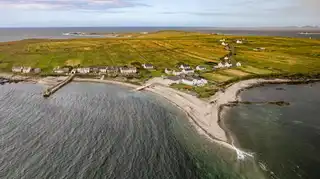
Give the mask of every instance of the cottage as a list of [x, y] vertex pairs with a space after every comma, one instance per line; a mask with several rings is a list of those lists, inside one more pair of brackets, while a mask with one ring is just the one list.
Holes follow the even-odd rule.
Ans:
[[22, 73], [30, 73], [32, 70], [32, 68], [30, 67], [24, 67], [22, 71]]
[[121, 67], [120, 69], [120, 73], [123, 74], [133, 74], [137, 73], [137, 68], [135, 67]]
[[237, 62], [236, 65], [237, 67], [241, 67], [243, 65], [239, 62]]
[[193, 77], [190, 77], [186, 78], [182, 78], [180, 82], [180, 83], [191, 86], [203, 86], [208, 83], [208, 81], [202, 78], [195, 77], [191, 78]]
[[71, 70], [70, 69], [66, 67], [64, 68], [63, 68], [58, 67], [54, 68], [53, 72], [58, 74], [62, 74], [67, 73]]
[[202, 66], [200, 65], [196, 67], [196, 70], [201, 71], [202, 71], [206, 70], [206, 66]]
[[87, 74], [91, 72], [91, 68], [78, 68], [76, 69], [77, 73], [83, 74]]
[[106, 74], [107, 72], [107, 67], [100, 67], [99, 69], [99, 73], [102, 74]]
[[221, 39], [220, 42], [225, 42], [227, 40], [225, 39]]
[[166, 78], [169, 80], [171, 80], [171, 83], [175, 83], [176, 84], [180, 83], [180, 77], [178, 76], [170, 76]]
[[23, 69], [23, 67], [12, 67], [12, 72], [17, 73], [21, 73]]
[[232, 67], [232, 64], [227, 62], [224, 64], [225, 68], [229, 68]]
[[91, 67], [91, 70], [89, 70], [93, 73], [99, 73], [100, 71], [100, 67]]
[[115, 74], [119, 72], [119, 68], [117, 67], [109, 66], [111, 67], [107, 67], [107, 73], [110, 74]]
[[178, 76], [183, 74], [183, 72], [181, 71], [175, 71], [175, 69], [172, 73], [172, 75]]
[[225, 56], [224, 59], [225, 60], [229, 60], [229, 56]]
[[183, 69], [181, 72], [184, 74], [193, 74], [196, 72], [192, 69]]
[[217, 66], [216, 66], [213, 68], [219, 69], [220, 68], [224, 68], [224, 64], [221, 63], [223, 62], [219, 62]]
[[241, 40], [237, 40], [236, 43], [239, 44], [243, 44], [243, 41]]
[[33, 71], [33, 72], [39, 74], [37, 73], [41, 73], [41, 69], [39, 68], [35, 68]]
[[192, 68], [188, 65], [186, 64], [182, 64], [178, 67], [181, 69], [190, 69]]
[[224, 42], [222, 42], [221, 45], [226, 46], [228, 46], [228, 43]]
[[171, 70], [166, 68], [165, 71], [166, 74], [170, 75], [174, 72]]
[[141, 66], [145, 69], [151, 70], [155, 68], [154, 67], [152, 64], [144, 64]]

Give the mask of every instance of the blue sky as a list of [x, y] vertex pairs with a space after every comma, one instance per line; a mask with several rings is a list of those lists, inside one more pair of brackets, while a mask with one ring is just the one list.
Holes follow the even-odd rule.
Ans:
[[60, 26], [198, 26], [231, 27], [280, 26], [307, 25], [320, 25], [320, 0], [0, 0], [0, 27], [37, 27]]

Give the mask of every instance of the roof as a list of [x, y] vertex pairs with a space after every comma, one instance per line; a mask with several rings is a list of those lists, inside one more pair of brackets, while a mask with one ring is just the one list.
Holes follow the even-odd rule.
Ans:
[[170, 76], [166, 78], [170, 79], [168, 80], [176, 81], [180, 80], [180, 77], [178, 76]]
[[203, 65], [199, 65], [197, 67], [201, 68], [205, 68], [207, 67]]
[[149, 67], [153, 67], [153, 65], [151, 64], [143, 64], [144, 66]]

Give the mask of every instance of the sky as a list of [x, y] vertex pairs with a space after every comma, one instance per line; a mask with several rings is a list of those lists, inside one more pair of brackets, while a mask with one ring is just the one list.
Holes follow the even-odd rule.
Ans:
[[291, 26], [320, 25], [320, 0], [0, 0], [0, 27], [70, 27], [75, 26], [79, 27], [108, 26], [174, 26], [231, 27], [266, 27]]

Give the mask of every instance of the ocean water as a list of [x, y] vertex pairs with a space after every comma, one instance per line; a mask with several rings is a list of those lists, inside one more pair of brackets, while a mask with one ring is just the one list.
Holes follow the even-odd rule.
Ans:
[[[301, 30], [235, 30], [216, 28], [190, 27], [67, 27], [63, 27], [59, 28], [0, 28], [0, 42], [13, 41], [25, 39], [30, 39], [34, 38], [43, 39], [56, 39], [79, 38], [89, 38], [87, 37], [64, 36], [63, 33], [72, 32], [102, 33], [123, 32], [145, 32], [143, 31], [152, 32], [162, 30], [178, 30], [193, 31], [197, 31], [205, 33], [217, 33], [239, 35], [250, 35], [273, 36], [298, 37], [301, 38], [309, 38], [320, 39], [320, 30], [313, 30], [316, 34], [310, 34], [306, 35], [300, 34]], [[97, 38], [92, 36], [91, 36], [91, 38]]]
[[319, 179], [320, 177], [320, 120], [320, 83], [296, 85], [267, 85], [247, 90], [241, 93], [241, 99], [244, 101], [258, 102], [271, 101], [285, 101], [291, 104], [288, 106], [280, 106], [268, 104], [244, 104], [234, 107], [225, 110], [225, 125], [229, 128], [236, 139], [239, 146], [244, 149], [255, 153], [255, 158], [267, 172], [270, 178], [291, 179]]
[[183, 113], [162, 98], [149, 93], [141, 92], [133, 92], [123, 87], [111, 85], [88, 83], [70, 83], [52, 96], [47, 99], [42, 98], [43, 86], [32, 84], [9, 84], [0, 86], [0, 178], [7, 179], [42, 179], [47, 178], [62, 179], [93, 179], [98, 178], [117, 179], [219, 179], [264, 178], [264, 174], [253, 159], [248, 159], [244, 161], [238, 161], [235, 152], [211, 142], [197, 133], [191, 125]]

